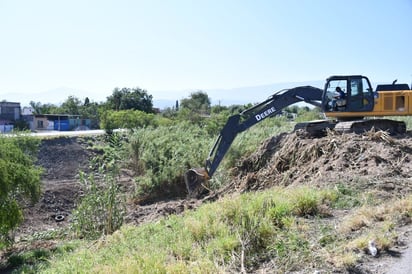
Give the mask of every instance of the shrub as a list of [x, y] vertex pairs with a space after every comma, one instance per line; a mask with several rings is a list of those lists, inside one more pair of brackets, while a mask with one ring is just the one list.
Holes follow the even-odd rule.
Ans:
[[100, 153], [92, 159], [91, 163], [94, 169], [96, 170], [100, 169], [104, 172], [117, 173], [124, 163], [125, 157], [127, 156], [126, 149], [127, 137], [127, 133], [121, 132], [112, 132], [112, 133], [104, 135], [104, 142], [98, 143], [96, 144], [92, 143], [91, 146], [94, 151], [98, 151]]
[[128, 129], [144, 127], [151, 126], [157, 126], [157, 120], [155, 119], [156, 115], [151, 113], [147, 113], [142, 111], [136, 110], [130, 110], [114, 111], [108, 110], [103, 113], [101, 120], [101, 128], [102, 128], [108, 131], [119, 128], [124, 128]]
[[[224, 118], [226, 114], [206, 118], [201, 118], [203, 122], [181, 122], [170, 126], [141, 128], [135, 129], [129, 139], [130, 157], [133, 161], [134, 170], [138, 173], [137, 184], [137, 196], [165, 195], [163, 197], [178, 196], [185, 194], [183, 182], [183, 175], [189, 167], [203, 167], [208, 154], [219, 134], [217, 131], [221, 129], [226, 121]], [[228, 178], [223, 174], [236, 165], [239, 160], [253, 152], [266, 138], [291, 129], [292, 125], [283, 118], [275, 117], [264, 121], [247, 131], [238, 135], [220, 165], [219, 170], [216, 174], [216, 178]], [[212, 183], [211, 186], [218, 187], [227, 182]]]
[[35, 152], [40, 143], [40, 139], [31, 138], [22, 136], [18, 136], [13, 138], [0, 137], [0, 241], [2, 240], [10, 243], [13, 239], [9, 237], [9, 232], [18, 226], [23, 219], [22, 211], [19, 203], [27, 199], [33, 202], [37, 201], [40, 195], [40, 179], [41, 169], [34, 167], [34, 159]]
[[304, 122], [314, 120], [322, 119], [322, 117], [321, 112], [319, 108], [312, 108], [314, 109], [306, 108], [302, 108], [298, 110], [298, 115], [296, 119], [296, 122]]
[[119, 193], [119, 187], [113, 176], [105, 176], [105, 181], [100, 184], [96, 183], [92, 175], [86, 178], [84, 174], [80, 172], [80, 177], [81, 181], [84, 185], [85, 191], [85, 195], [84, 197], [73, 213], [73, 218], [72, 229], [78, 237], [84, 238], [95, 239], [102, 235], [110, 234], [120, 228], [123, 223], [123, 218], [125, 214], [125, 204]]
[[166, 196], [171, 195], [182, 195], [183, 179], [183, 175], [189, 167], [194, 167], [203, 166], [206, 157], [211, 145], [211, 139], [205, 130], [197, 126], [186, 123], [180, 123], [172, 126], [153, 128], [137, 129], [131, 134], [129, 145], [131, 157], [134, 160], [133, 165], [135, 170], [139, 175], [136, 180], [137, 184], [137, 194], [140, 196], [148, 196], [161, 193]]

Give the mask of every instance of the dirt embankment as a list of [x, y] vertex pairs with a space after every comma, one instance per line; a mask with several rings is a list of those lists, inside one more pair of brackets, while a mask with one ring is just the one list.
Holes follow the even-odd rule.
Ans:
[[307, 138], [295, 133], [275, 136], [265, 141], [262, 145], [254, 154], [240, 162], [235, 172], [237, 174], [236, 191], [247, 191], [267, 188], [275, 185], [292, 186], [305, 184], [315, 187], [324, 187], [344, 183], [349, 187], [371, 189], [375, 189], [385, 196], [404, 196], [412, 191], [411, 177], [412, 171], [412, 133], [394, 137], [388, 136], [385, 132], [371, 132], [365, 135], [349, 134], [339, 135], [331, 134], [322, 138]]
[[[381, 131], [379, 132], [372, 132], [362, 135], [351, 134], [337, 135], [331, 133], [325, 137], [316, 139], [308, 138], [297, 133], [279, 135], [266, 140], [256, 152], [240, 162], [233, 172], [236, 178], [225, 190], [225, 194], [232, 192], [240, 192], [255, 191], [277, 186], [293, 187], [300, 185], [307, 185], [313, 188], [332, 188], [342, 186], [348, 189], [353, 189], [360, 193], [372, 193], [376, 199], [383, 202], [406, 197], [412, 194], [412, 132], [399, 136], [392, 137]], [[412, 220], [410, 216], [405, 218], [399, 216], [399, 221], [394, 229], [397, 231], [398, 237], [391, 249], [384, 252], [377, 258], [370, 257], [363, 260], [349, 273], [385, 273], [389, 271], [397, 271], [396, 265], [400, 262], [404, 265], [412, 264], [411, 252], [405, 252], [406, 247], [412, 248]], [[344, 216], [351, 215], [351, 210], [345, 210]], [[336, 213], [332, 211], [332, 219]]]
[[[83, 195], [83, 191], [78, 172], [82, 171], [86, 174], [95, 173], [91, 164], [94, 157], [98, 156], [101, 152], [91, 149], [89, 144], [95, 144], [102, 141], [99, 137], [61, 137], [63, 138], [46, 139], [42, 141], [38, 156], [37, 165], [43, 169], [42, 182], [42, 195], [39, 201], [34, 205], [27, 205], [24, 211], [24, 223], [20, 226], [16, 232], [17, 238], [24, 237], [37, 232], [41, 232], [62, 227], [66, 227], [70, 224], [71, 214]], [[156, 203], [142, 205], [136, 204], [130, 201], [127, 206], [127, 211], [126, 222], [136, 224], [152, 221], [164, 216], [172, 214], [179, 214], [185, 210], [194, 208], [201, 204], [201, 201], [195, 200], [176, 199], [176, 200], [161, 201]], [[134, 188], [134, 173], [130, 170], [123, 169], [118, 179], [124, 191], [133, 194]], [[94, 177], [98, 180], [97, 172]]]
[[83, 194], [81, 185], [79, 181], [79, 170], [89, 172], [90, 161], [94, 156], [92, 151], [87, 150], [83, 139], [74, 137], [60, 137], [62, 138], [46, 139], [42, 140], [38, 156], [37, 165], [43, 169], [42, 182], [42, 195], [38, 203], [34, 205], [27, 205], [24, 211], [24, 222], [16, 232], [22, 236], [57, 228], [67, 225], [71, 212], [75, 207], [76, 203], [81, 195]]

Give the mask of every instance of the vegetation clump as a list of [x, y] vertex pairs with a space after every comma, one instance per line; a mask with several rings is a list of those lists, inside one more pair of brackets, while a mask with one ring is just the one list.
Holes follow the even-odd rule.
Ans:
[[[88, 272], [126, 272], [139, 269], [142, 273], [172, 272], [185, 273], [193, 272], [200, 273], [214, 273], [218, 272], [250, 270], [255, 269], [260, 261], [272, 258], [276, 261], [276, 270], [289, 270], [293, 265], [298, 266], [303, 255], [310, 262], [309, 243], [305, 236], [305, 218], [318, 216], [319, 208], [326, 200], [327, 193], [321, 193], [305, 188], [294, 190], [276, 189], [260, 193], [251, 193], [224, 199], [215, 203], [202, 206], [195, 211], [186, 213], [183, 217], [171, 216], [156, 223], [146, 224], [138, 227], [124, 226], [117, 232], [110, 236], [103, 239], [90, 248], [82, 248], [73, 253], [58, 258], [45, 273], [57, 272], [62, 273], [75, 272], [80, 270]], [[116, 259], [112, 256], [106, 256], [116, 250]], [[296, 252], [291, 261], [290, 255], [291, 251]]]
[[0, 140], [0, 243], [9, 243], [13, 241], [13, 236], [9, 233], [18, 226], [23, 221], [22, 206], [26, 199], [33, 203], [39, 199], [40, 195], [40, 178], [41, 170], [34, 166], [35, 157], [39, 143], [38, 139], [32, 138], [25, 136], [16, 136], [15, 138], [1, 137]]
[[95, 181], [92, 176], [86, 177], [82, 172], [80, 180], [83, 184], [85, 192], [85, 195], [76, 208], [73, 213], [71, 227], [77, 238], [97, 239], [99, 236], [111, 234], [122, 226], [124, 219], [125, 211], [126, 213], [124, 198], [120, 195], [119, 186], [113, 176], [106, 175], [103, 181], [99, 183]]

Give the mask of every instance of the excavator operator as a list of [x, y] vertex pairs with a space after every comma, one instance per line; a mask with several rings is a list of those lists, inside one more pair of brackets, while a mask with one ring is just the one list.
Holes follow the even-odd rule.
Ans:
[[337, 88], [336, 86], [336, 96], [334, 96], [334, 100], [332, 102], [332, 106], [333, 110], [341, 110], [345, 107], [346, 103], [346, 95], [344, 91], [338, 86]]

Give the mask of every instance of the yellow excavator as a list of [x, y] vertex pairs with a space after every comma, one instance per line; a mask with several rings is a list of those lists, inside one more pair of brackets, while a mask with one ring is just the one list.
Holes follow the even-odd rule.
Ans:
[[327, 79], [323, 90], [312, 86], [304, 86], [287, 89], [277, 92], [264, 101], [238, 114], [229, 117], [221, 131], [207, 158], [204, 167], [188, 169], [184, 177], [188, 193], [192, 196], [197, 194], [203, 189], [202, 185], [211, 178], [237, 135], [265, 119], [280, 114], [285, 107], [300, 102], [305, 102], [320, 108], [325, 116], [324, 120], [311, 121], [297, 124], [294, 130], [304, 130], [312, 136], [324, 136], [327, 128], [339, 132], [350, 132], [361, 133], [373, 129], [386, 131], [392, 134], [402, 134], [406, 132], [406, 126], [404, 122], [378, 117], [393, 116], [404, 116], [412, 114], [412, 91], [407, 84], [397, 84], [396, 80], [391, 84], [378, 85], [374, 91], [368, 78], [361, 75], [346, 75], [344, 76], [332, 76]]

